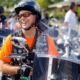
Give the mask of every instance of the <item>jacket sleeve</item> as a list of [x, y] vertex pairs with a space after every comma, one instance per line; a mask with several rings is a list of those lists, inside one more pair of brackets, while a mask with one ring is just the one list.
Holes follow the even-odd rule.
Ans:
[[0, 60], [3, 60], [5, 62], [10, 62], [11, 60], [11, 58], [6, 58], [6, 56], [8, 56], [12, 51], [12, 46], [11, 39], [11, 35], [9, 35], [5, 40], [3, 43], [2, 48], [1, 46], [0, 56]]
[[48, 48], [48, 54], [55, 55], [53, 56], [58, 56], [59, 55], [56, 44], [55, 43], [53, 39], [50, 35], [47, 35]]

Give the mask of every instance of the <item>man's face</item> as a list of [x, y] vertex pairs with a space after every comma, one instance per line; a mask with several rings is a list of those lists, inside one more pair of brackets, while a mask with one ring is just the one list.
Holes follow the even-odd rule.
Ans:
[[73, 9], [75, 13], [76, 10], [77, 12], [77, 6], [75, 5]]
[[25, 10], [21, 10], [19, 13], [18, 18], [19, 16], [19, 20], [23, 29], [27, 29], [32, 26], [35, 22], [36, 18], [36, 15], [33, 15], [32, 12]]

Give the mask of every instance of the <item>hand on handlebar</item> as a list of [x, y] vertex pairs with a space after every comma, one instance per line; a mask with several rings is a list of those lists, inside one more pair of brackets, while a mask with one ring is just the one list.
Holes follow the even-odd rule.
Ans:
[[24, 75], [22, 76], [28, 77], [30, 74], [31, 76], [32, 68], [28, 66], [24, 67], [26, 66], [21, 66], [18, 71], [17, 73], [20, 75]]

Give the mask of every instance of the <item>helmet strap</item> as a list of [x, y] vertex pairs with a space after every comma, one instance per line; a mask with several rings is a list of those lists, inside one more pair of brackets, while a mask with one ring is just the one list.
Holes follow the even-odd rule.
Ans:
[[31, 29], [33, 27], [31, 26], [28, 28], [23, 30], [27, 30], [26, 31]]

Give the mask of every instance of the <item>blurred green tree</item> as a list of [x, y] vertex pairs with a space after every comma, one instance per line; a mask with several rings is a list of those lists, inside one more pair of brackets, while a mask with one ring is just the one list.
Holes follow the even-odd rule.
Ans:
[[13, 6], [19, 2], [21, 0], [0, 0], [0, 5], [5, 6], [8, 8]]
[[[0, 5], [5, 6], [8, 8], [14, 6], [16, 4], [20, 1], [22, 0], [0, 0]], [[42, 8], [44, 8], [51, 4], [62, 1], [64, 0], [34, 0], [39, 3]]]
[[48, 7], [48, 5], [52, 4], [63, 1], [64, 0], [34, 0], [39, 3], [42, 8], [44, 8]]

